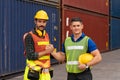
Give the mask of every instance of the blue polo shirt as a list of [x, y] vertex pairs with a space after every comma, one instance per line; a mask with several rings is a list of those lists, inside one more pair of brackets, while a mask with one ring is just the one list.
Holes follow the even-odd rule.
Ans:
[[[94, 41], [90, 38], [89, 37], [88, 44], [88, 48], [87, 53], [89, 53], [97, 49], [97, 47]], [[71, 38], [73, 42], [78, 42], [79, 41], [83, 39], [86, 35], [83, 33], [82, 34], [76, 41], [74, 41], [74, 35], [71, 35]], [[65, 47], [63, 42], [62, 47], [62, 52], [66, 53], [65, 52]]]

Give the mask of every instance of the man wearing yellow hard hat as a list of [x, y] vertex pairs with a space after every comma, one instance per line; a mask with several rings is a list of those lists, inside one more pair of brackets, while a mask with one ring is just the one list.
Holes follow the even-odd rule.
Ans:
[[69, 37], [66, 38], [62, 47], [62, 51], [60, 52], [54, 53], [56, 52], [51, 53], [58, 61], [62, 61], [66, 60], [66, 64], [67, 76], [67, 80], [92, 80], [92, 77], [91, 70], [90, 66], [93, 66], [101, 61], [102, 59], [100, 52], [97, 48], [96, 45], [93, 40], [83, 33], [82, 31], [84, 27], [84, 26], [81, 19], [78, 17], [76, 17], [71, 19], [70, 29], [71, 29], [73, 34]]
[[[24, 74], [24, 80], [41, 80], [41, 72], [46, 71], [44, 72], [48, 72], [50, 67], [50, 53], [53, 52], [54, 48], [52, 44], [50, 44], [49, 36], [45, 29], [48, 19], [49, 21], [48, 13], [47, 15], [46, 11], [42, 10], [38, 10], [40, 11], [37, 11], [34, 17], [34, 21], [35, 25], [34, 29], [29, 32], [25, 33], [23, 37], [25, 48], [26, 62], [26, 66]], [[51, 77], [50, 75], [46, 77], [48, 78], [47, 80], [50, 80], [50, 78], [47, 77]], [[45, 80], [47, 79], [43, 79]]]

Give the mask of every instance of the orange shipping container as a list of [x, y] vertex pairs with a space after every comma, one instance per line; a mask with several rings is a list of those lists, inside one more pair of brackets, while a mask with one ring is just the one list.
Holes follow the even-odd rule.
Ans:
[[109, 15], [109, 0], [73, 0], [75, 1], [71, 0], [62, 0], [62, 5], [73, 7], [79, 8], [91, 11], [96, 12], [107, 15]]
[[108, 45], [109, 41], [109, 25], [108, 27], [109, 23], [109, 17], [107, 16], [105, 16], [89, 12], [76, 9], [68, 8], [63, 8], [62, 15], [62, 41], [63, 43], [66, 37], [71, 35], [71, 32], [69, 27], [70, 23], [71, 22], [69, 22], [72, 17], [79, 17], [83, 20], [84, 26], [84, 30], [83, 28], [84, 33], [88, 35], [90, 37], [95, 41], [97, 45], [100, 50], [101, 51], [105, 51], [109, 50], [109, 43]]

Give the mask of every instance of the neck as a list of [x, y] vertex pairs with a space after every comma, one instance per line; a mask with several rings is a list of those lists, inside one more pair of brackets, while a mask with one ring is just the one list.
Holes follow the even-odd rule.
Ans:
[[74, 34], [74, 40], [76, 41], [82, 34], [82, 33], [78, 34]]

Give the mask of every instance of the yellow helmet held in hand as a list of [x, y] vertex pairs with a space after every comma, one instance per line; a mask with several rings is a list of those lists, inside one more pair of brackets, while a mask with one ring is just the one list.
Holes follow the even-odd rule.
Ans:
[[43, 19], [48, 20], [49, 18], [47, 13], [45, 12], [47, 11], [42, 10], [38, 10], [40, 11], [37, 11], [34, 17], [36, 19]]
[[93, 55], [89, 53], [83, 53], [85, 54], [81, 54], [79, 57], [79, 63], [81, 64], [85, 64], [89, 62], [93, 59]]

